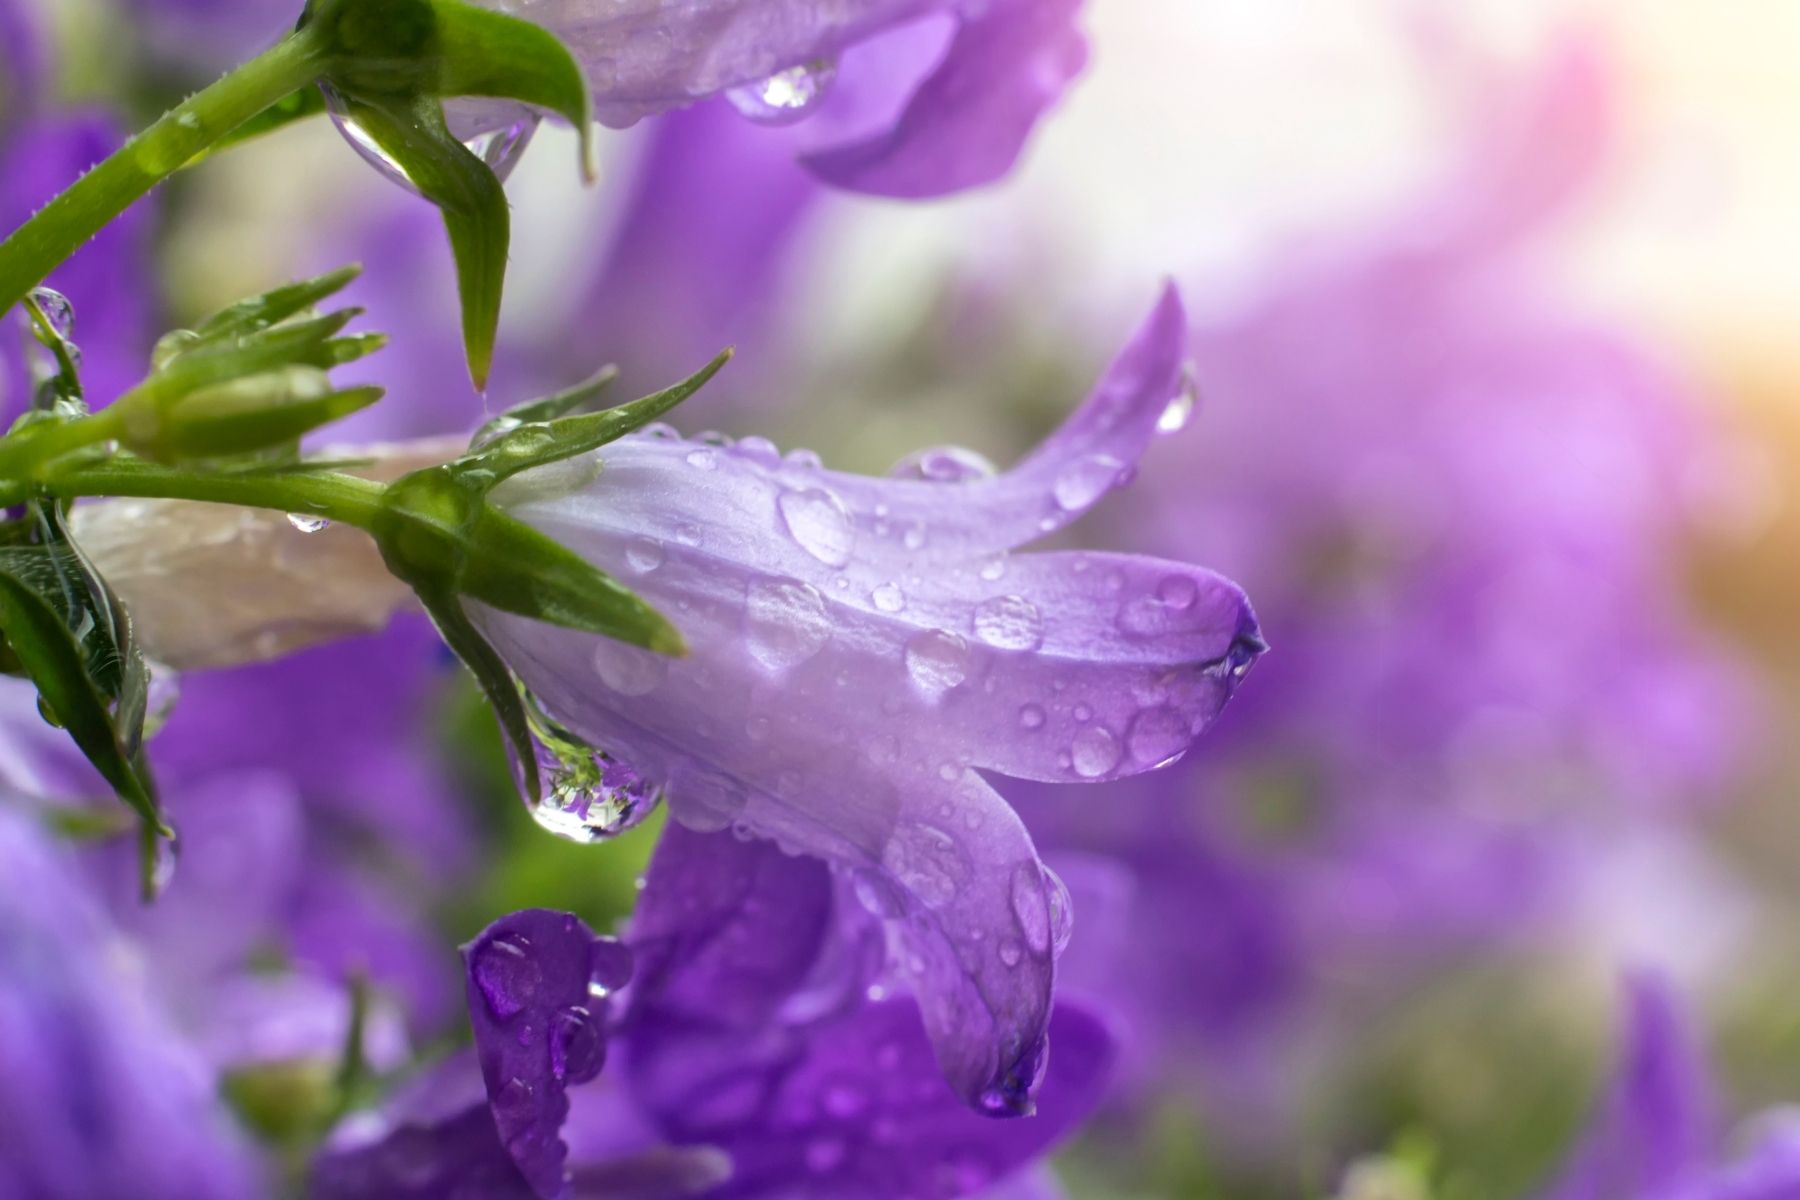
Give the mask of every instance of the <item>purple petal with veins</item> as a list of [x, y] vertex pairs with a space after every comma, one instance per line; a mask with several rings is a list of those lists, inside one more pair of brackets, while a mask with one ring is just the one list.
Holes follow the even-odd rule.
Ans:
[[566, 1088], [595, 1078], [605, 1061], [606, 997], [630, 979], [630, 958], [613, 939], [598, 938], [573, 915], [538, 909], [512, 913], [487, 928], [464, 949], [470, 1014], [494, 1127], [520, 1173], [543, 1200], [552, 1200], [567, 1193], [566, 1150], [560, 1131], [569, 1110]]

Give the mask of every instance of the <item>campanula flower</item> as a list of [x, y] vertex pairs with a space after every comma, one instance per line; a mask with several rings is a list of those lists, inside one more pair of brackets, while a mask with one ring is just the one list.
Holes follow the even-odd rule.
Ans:
[[821, 178], [840, 187], [898, 197], [934, 196], [990, 182], [1009, 171], [1035, 124], [1086, 62], [1086, 44], [1075, 25], [1081, 0], [866, 0], [851, 4], [822, 4], [814, 0], [706, 0], [695, 5], [643, 0], [619, 5], [598, 0], [485, 0], [486, 4], [538, 22], [561, 37], [582, 63], [594, 92], [598, 119], [619, 126], [723, 92], [748, 118], [772, 125], [806, 121], [801, 160]]
[[[826, 860], [855, 880], [864, 904], [887, 920], [947, 1077], [968, 1102], [993, 1113], [1025, 1110], [1042, 1061], [1056, 950], [1067, 941], [1067, 896], [1041, 866], [1024, 827], [981, 772], [1044, 780], [1099, 781], [1146, 771], [1180, 757], [1230, 696], [1263, 645], [1244, 594], [1216, 573], [1166, 560], [1098, 553], [1012, 551], [1069, 524], [1129, 478], [1183, 384], [1184, 310], [1171, 290], [1087, 401], [1053, 437], [1003, 475], [963, 450], [914, 455], [886, 480], [841, 474], [752, 438], [726, 447], [647, 430], [569, 463], [519, 476], [495, 497], [522, 518], [626, 581], [679, 625], [692, 654], [677, 660], [560, 629], [479, 613], [492, 639], [553, 721], [666, 790], [675, 818], [695, 829], [735, 829]], [[550, 827], [582, 826], [589, 806], [553, 797], [537, 815]]]

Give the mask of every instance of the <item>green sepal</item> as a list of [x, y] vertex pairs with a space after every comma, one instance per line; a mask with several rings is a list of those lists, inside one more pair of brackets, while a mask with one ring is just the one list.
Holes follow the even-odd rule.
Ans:
[[256, 332], [311, 308], [340, 291], [362, 273], [361, 264], [350, 264], [313, 278], [283, 285], [263, 294], [234, 303], [204, 320], [193, 331], [199, 338], [209, 340]]
[[478, 390], [485, 390], [496, 338], [510, 238], [510, 211], [500, 182], [488, 165], [450, 134], [439, 101], [428, 96], [409, 100], [346, 100], [351, 116], [422, 194], [440, 209], [447, 229], [457, 272], [465, 350], [471, 377]]
[[[734, 350], [726, 349], [694, 375], [676, 385], [630, 403], [599, 412], [532, 421], [494, 436], [479, 448], [449, 464], [450, 468], [488, 488], [522, 471], [587, 453], [655, 421], [697, 392], [730, 361]], [[562, 403], [567, 393], [537, 403]]]
[[526, 794], [534, 806], [541, 798], [541, 783], [532, 736], [519, 686], [503, 660], [468, 618], [455, 592], [433, 587], [415, 587], [416, 593], [445, 643], [469, 669], [493, 711], [504, 735], [514, 748]]
[[579, 135], [579, 168], [586, 183], [597, 178], [592, 153], [592, 94], [579, 62], [558, 38], [543, 27], [520, 18], [453, 0], [432, 0], [437, 19], [438, 51], [442, 56], [438, 89], [443, 96], [476, 96], [511, 99], [553, 112], [567, 119]]
[[179, 406], [162, 427], [157, 443], [158, 459], [165, 461], [219, 458], [255, 452], [292, 443], [306, 434], [370, 406], [383, 396], [383, 388], [371, 386], [319, 393], [307, 384], [324, 380], [323, 371], [302, 367], [271, 372], [198, 393]]
[[41, 701], [121, 799], [159, 836], [171, 838], [175, 835], [162, 819], [152, 780], [127, 745], [104, 698], [90, 674], [87, 660], [77, 639], [54, 604], [43, 593], [45, 548], [0, 548], [0, 629], [12, 654], [37, 687]]
[[578, 384], [549, 396], [515, 405], [479, 427], [471, 439], [471, 447], [481, 448], [497, 438], [526, 424], [550, 420], [590, 408], [593, 402], [619, 377], [617, 366], [609, 365]]
[[486, 490], [447, 464], [408, 474], [387, 487], [371, 529], [390, 571], [420, 594], [443, 593], [481, 601], [496, 609], [611, 638], [669, 655], [685, 654], [685, 642], [670, 623], [622, 584], [552, 539], [487, 503]]

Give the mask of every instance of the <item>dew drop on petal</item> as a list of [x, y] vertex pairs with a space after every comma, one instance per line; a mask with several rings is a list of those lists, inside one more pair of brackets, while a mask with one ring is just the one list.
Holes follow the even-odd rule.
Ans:
[[75, 330], [75, 311], [72, 303], [62, 292], [46, 287], [36, 287], [31, 290], [30, 298], [43, 314], [46, 320], [58, 336], [66, 341], [72, 338]]
[[974, 629], [980, 640], [994, 647], [1009, 650], [1032, 650], [1043, 643], [1043, 624], [1040, 612], [1031, 602], [1017, 595], [1007, 595], [989, 599], [975, 608]]
[[799, 581], [763, 579], [750, 586], [745, 613], [746, 643], [753, 658], [766, 668], [775, 671], [788, 669], [816, 655], [830, 638], [831, 630], [823, 596], [815, 587]]
[[1098, 778], [1111, 772], [1119, 763], [1122, 753], [1118, 738], [1102, 724], [1084, 728], [1075, 738], [1071, 746], [1070, 759], [1072, 769], [1083, 778]]
[[822, 467], [823, 463], [819, 454], [811, 449], [803, 448], [795, 448], [787, 453], [783, 461], [791, 467], [806, 470], [813, 470]]
[[573, 1084], [584, 1083], [598, 1075], [604, 1063], [606, 1046], [601, 1028], [588, 1008], [581, 1006], [568, 1006], [556, 1012], [551, 1019], [549, 1042], [552, 1073], [557, 1080]]
[[1120, 480], [1125, 468], [1117, 459], [1104, 455], [1090, 455], [1070, 464], [1057, 479], [1053, 487], [1053, 496], [1059, 508], [1071, 512], [1083, 511], [1092, 505]]
[[1067, 886], [1053, 870], [1045, 866], [1043, 873], [1049, 912], [1051, 945], [1053, 955], [1059, 957], [1065, 952], [1072, 938], [1074, 918], [1073, 904]]
[[666, 678], [668, 661], [667, 657], [639, 647], [603, 637], [595, 640], [592, 661], [597, 676], [605, 687], [622, 696], [641, 696], [654, 691]]
[[1192, 578], [1182, 575], [1169, 575], [1157, 584], [1156, 595], [1158, 600], [1168, 608], [1179, 611], [1183, 611], [1192, 608], [1198, 597], [1198, 586]]
[[1176, 710], [1165, 705], [1141, 710], [1133, 719], [1127, 731], [1126, 740], [1131, 757], [1138, 763], [1159, 767], [1169, 765], [1181, 757], [1190, 746], [1191, 736], [1188, 721]]
[[326, 518], [312, 514], [294, 513], [287, 513], [288, 523], [299, 532], [309, 534], [319, 532], [329, 527], [330, 521]]
[[780, 461], [781, 455], [778, 447], [767, 438], [752, 435], [744, 437], [737, 442], [733, 452], [740, 457], [766, 465], [772, 466]]
[[854, 541], [854, 529], [848, 509], [836, 495], [822, 488], [814, 487], [783, 492], [778, 501], [778, 509], [789, 534], [810, 555], [828, 566], [841, 567], [849, 561]]
[[1184, 364], [1178, 389], [1158, 419], [1156, 427], [1159, 433], [1172, 434], [1185, 428], [1191, 420], [1197, 406], [1199, 391], [1196, 366], [1192, 363]]
[[972, 870], [967, 854], [951, 835], [931, 825], [913, 822], [899, 826], [889, 838], [883, 850], [882, 864], [893, 878], [929, 908], [941, 908], [955, 899], [967, 883]]
[[999, 581], [1004, 575], [1006, 570], [1006, 561], [1004, 555], [994, 557], [983, 564], [979, 573], [982, 579], [989, 582]]
[[666, 560], [666, 552], [661, 542], [649, 537], [640, 536], [633, 539], [627, 547], [626, 554], [627, 561], [632, 570], [642, 574], [653, 572], [662, 566]]
[[589, 949], [589, 995], [598, 1000], [603, 1000], [630, 982], [635, 968], [635, 961], [629, 946], [615, 938], [598, 938]]
[[1004, 938], [998, 944], [996, 952], [1002, 963], [1009, 968], [1017, 967], [1023, 961], [1023, 948], [1017, 940], [1012, 938]]
[[586, 744], [537, 710], [535, 698], [528, 697], [528, 725], [539, 783], [540, 797], [534, 804], [526, 787], [525, 772], [510, 737], [504, 740], [516, 783], [531, 816], [540, 827], [566, 840], [586, 844], [612, 838], [641, 824], [662, 801], [662, 789], [632, 766]]
[[969, 672], [969, 656], [967, 642], [960, 635], [939, 629], [918, 633], [905, 645], [904, 656], [907, 670], [916, 687], [934, 699], [964, 682]]
[[1049, 901], [1044, 873], [1039, 864], [1034, 861], [1021, 863], [1014, 869], [1011, 883], [1010, 900], [1012, 910], [1019, 929], [1030, 949], [1039, 956], [1049, 955], [1052, 943], [1052, 926]]
[[917, 451], [901, 459], [888, 473], [893, 477], [943, 483], [960, 483], [989, 478], [997, 474], [997, 468], [990, 460], [974, 451], [959, 446], [938, 446]]
[[499, 1021], [509, 1021], [531, 1003], [542, 980], [541, 968], [531, 953], [529, 940], [520, 934], [501, 934], [480, 944], [475, 952], [474, 971], [475, 981], [491, 1014]]
[[730, 89], [726, 93], [727, 99], [738, 112], [749, 120], [766, 125], [785, 125], [800, 120], [812, 112], [826, 97], [836, 76], [836, 65], [829, 60], [817, 60], [777, 72], [755, 83]]
[[685, 457], [685, 461], [691, 466], [697, 469], [709, 471], [716, 469], [717, 465], [717, 452], [709, 447], [700, 447], [689, 452]]
[[1037, 730], [1042, 728], [1046, 721], [1046, 712], [1041, 706], [1030, 702], [1019, 709], [1019, 724], [1021, 728], [1028, 730]]
[[890, 581], [877, 586], [871, 593], [871, 598], [876, 608], [885, 613], [896, 613], [904, 609], [906, 602], [904, 592], [897, 584]]

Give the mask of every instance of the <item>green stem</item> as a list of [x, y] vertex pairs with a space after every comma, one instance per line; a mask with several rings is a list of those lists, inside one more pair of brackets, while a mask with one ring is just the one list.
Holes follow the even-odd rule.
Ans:
[[0, 440], [0, 481], [11, 482], [39, 477], [52, 460], [84, 447], [120, 437], [124, 430], [125, 412], [116, 406], [77, 420], [60, 423], [29, 426]]
[[[127, 459], [117, 459], [102, 463], [54, 468], [41, 482], [42, 489], [59, 498], [103, 496], [178, 499], [227, 504], [320, 516], [338, 523], [369, 530], [379, 514], [385, 485], [336, 472], [265, 472], [203, 473]], [[16, 504], [23, 498], [0, 493], [0, 504]]]
[[325, 64], [315, 38], [304, 28], [175, 107], [66, 189], [0, 244], [0, 313], [14, 306], [57, 267], [136, 200], [251, 118], [318, 79]]

